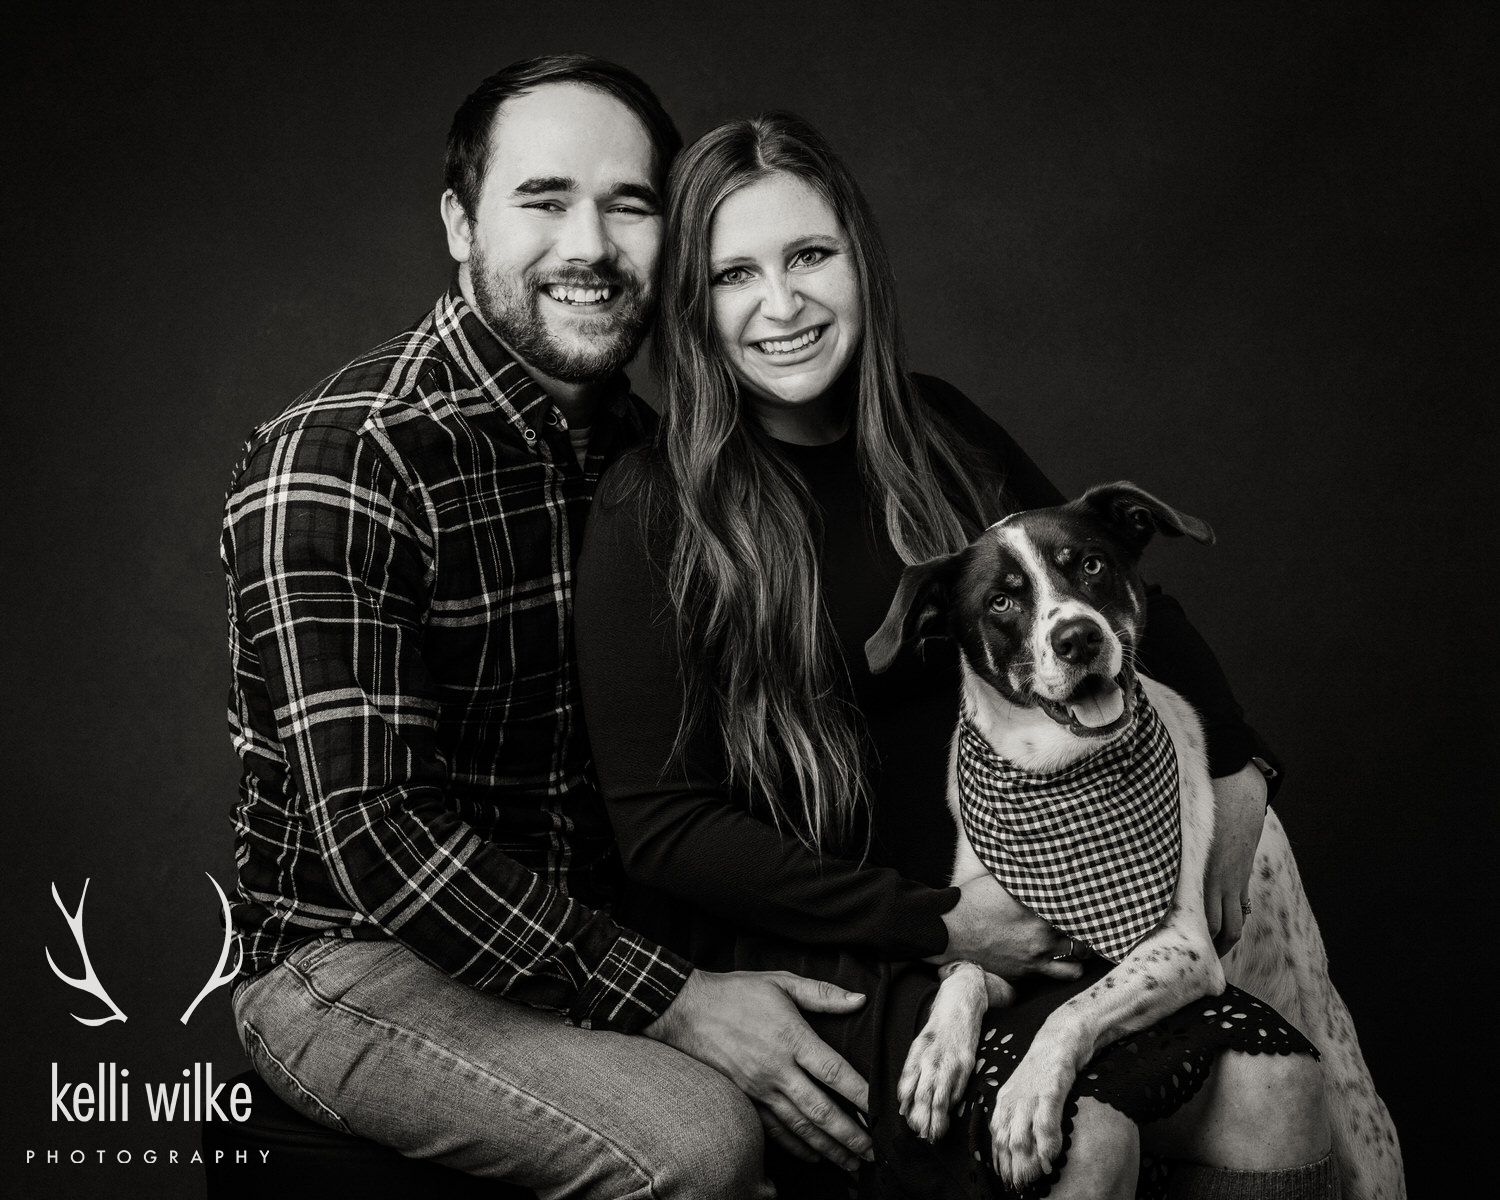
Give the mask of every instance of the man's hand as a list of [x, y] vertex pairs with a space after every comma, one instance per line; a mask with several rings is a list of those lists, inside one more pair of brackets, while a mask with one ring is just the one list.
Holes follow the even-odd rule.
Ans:
[[1249, 901], [1250, 877], [1263, 825], [1268, 784], [1254, 763], [1248, 763], [1235, 774], [1212, 780], [1215, 803], [1215, 834], [1210, 852], [1205, 879], [1205, 913], [1215, 946], [1221, 956], [1229, 952], [1240, 938]]
[[1035, 973], [1059, 979], [1077, 978], [1083, 971], [1077, 959], [1089, 956], [1089, 947], [1062, 934], [1031, 910], [1014, 899], [992, 875], [985, 873], [960, 885], [961, 896], [958, 905], [943, 916], [949, 937], [948, 948], [928, 961], [940, 963], [964, 959], [978, 964], [986, 970], [1008, 980]]
[[872, 1140], [830, 1096], [826, 1088], [846, 1098], [863, 1111], [868, 1111], [868, 1085], [847, 1062], [817, 1037], [798, 1011], [851, 1012], [864, 1003], [863, 995], [785, 972], [746, 972], [718, 973], [694, 970], [673, 1004], [643, 1032], [713, 1066], [740, 1087], [754, 1102], [768, 1136], [804, 1160], [822, 1155], [849, 1171], [857, 1170], [859, 1157], [873, 1162]]

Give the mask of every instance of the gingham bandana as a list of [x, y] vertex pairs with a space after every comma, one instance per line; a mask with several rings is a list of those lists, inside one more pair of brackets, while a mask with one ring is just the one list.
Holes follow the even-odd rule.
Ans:
[[964, 827], [981, 861], [1015, 897], [1068, 936], [1087, 942], [1098, 954], [1117, 962], [1165, 916], [1176, 884], [1181, 852], [1178, 769], [1170, 737], [1137, 681], [1133, 724], [1127, 735], [1079, 763], [1055, 774], [1031, 774], [997, 755], [966, 713], [960, 724], [957, 772]]

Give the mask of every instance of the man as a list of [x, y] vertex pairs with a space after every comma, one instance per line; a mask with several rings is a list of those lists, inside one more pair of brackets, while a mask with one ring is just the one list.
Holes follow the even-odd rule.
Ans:
[[853, 1167], [871, 1143], [820, 1084], [863, 1106], [864, 1082], [808, 1029], [795, 1009], [853, 1010], [862, 998], [788, 975], [704, 973], [607, 917], [613, 843], [589, 770], [570, 640], [572, 568], [597, 476], [651, 419], [619, 373], [644, 337], [652, 312], [663, 178], [681, 140], [649, 88], [622, 67], [580, 55], [518, 62], [489, 78], [460, 108], [451, 131], [442, 218], [458, 279], [422, 322], [329, 378], [256, 433], [231, 487], [223, 535], [234, 679], [229, 719], [244, 769], [235, 815], [243, 976], [233, 995], [238, 1031], [257, 1069], [283, 1098], [316, 1120], [473, 1173], [582, 1196], [764, 1195], [760, 1121], [779, 1139]]

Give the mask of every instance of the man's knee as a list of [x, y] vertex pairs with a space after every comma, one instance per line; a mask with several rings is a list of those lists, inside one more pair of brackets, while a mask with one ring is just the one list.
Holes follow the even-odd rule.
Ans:
[[672, 1123], [674, 1136], [656, 1173], [655, 1195], [665, 1198], [712, 1196], [733, 1200], [750, 1200], [771, 1194], [765, 1181], [763, 1128], [750, 1100], [729, 1081], [716, 1073], [683, 1102], [691, 1108], [692, 1120]]

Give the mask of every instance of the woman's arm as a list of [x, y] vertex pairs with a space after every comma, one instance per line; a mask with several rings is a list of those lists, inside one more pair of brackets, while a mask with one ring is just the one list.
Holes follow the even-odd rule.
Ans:
[[578, 574], [575, 623], [584, 701], [600, 783], [630, 877], [749, 932], [891, 959], [969, 960], [1010, 979], [1034, 972], [1071, 979], [1079, 965], [1055, 961], [1068, 941], [987, 876], [954, 888], [930, 888], [893, 871], [820, 855], [744, 810], [724, 785], [724, 768], [709, 733], [694, 737], [682, 757], [673, 755], [684, 702], [678, 660], [660, 572], [647, 548], [649, 535], [628, 481], [640, 465], [627, 460], [602, 487], [591, 516]]
[[647, 550], [647, 530], [629, 477], [643, 466], [628, 459], [610, 472], [592, 512], [577, 575], [575, 627], [584, 704], [598, 776], [629, 876], [747, 930], [800, 942], [859, 950], [890, 961], [942, 954], [949, 943], [944, 917], [960, 901], [957, 889], [930, 889], [889, 870], [818, 855], [741, 808], [724, 785], [722, 763], [701, 730], [681, 757], [674, 755], [684, 703], [674, 636], [658, 570]]

